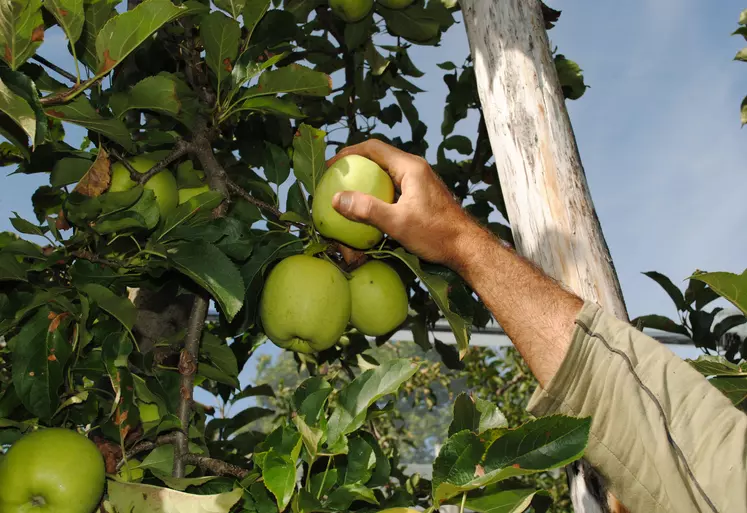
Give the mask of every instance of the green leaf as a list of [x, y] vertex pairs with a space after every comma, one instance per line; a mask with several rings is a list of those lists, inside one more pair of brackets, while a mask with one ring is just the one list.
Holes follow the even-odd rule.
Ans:
[[28, 137], [32, 145], [36, 142], [37, 118], [34, 109], [20, 96], [12, 91], [10, 87], [0, 79], [0, 111], [21, 128]]
[[345, 466], [339, 469], [343, 471], [341, 485], [357, 484], [366, 484], [370, 479], [372, 475], [372, 471], [376, 463], [376, 458], [372, 446], [362, 438], [358, 437], [353, 437], [349, 440], [348, 447], [348, 452]]
[[[226, 11], [235, 19], [237, 20], [245, 6], [246, 0], [214, 0], [214, 3], [217, 7]], [[255, 0], [249, 0], [249, 3], [255, 3]]]
[[[102, 210], [102, 216], [91, 226], [95, 232], [101, 234], [107, 234], [117, 232], [124, 232], [137, 229], [153, 229], [158, 223], [160, 216], [159, 209], [153, 191], [149, 189], [143, 189], [142, 186], [138, 186], [139, 191], [129, 191], [110, 193], [100, 196], [95, 205], [103, 207], [104, 203], [103, 197], [107, 195], [107, 205], [114, 210], [110, 214]], [[134, 197], [138, 197], [137, 201], [126, 209], [119, 210], [120, 206], [130, 201]]]
[[42, 236], [44, 235], [44, 231], [39, 227], [28, 221], [20, 217], [17, 212], [13, 212], [15, 217], [10, 218], [11, 225], [19, 232], [24, 234]]
[[743, 61], [743, 62], [747, 62], [747, 47], [744, 48], [738, 51], [734, 58], [734, 60]]
[[738, 22], [741, 25], [747, 25], [747, 9], [744, 9], [740, 14], [740, 16]]
[[200, 355], [205, 357], [217, 368], [232, 378], [238, 384], [238, 377], [239, 373], [238, 364], [234, 353], [225, 341], [221, 341], [218, 337], [208, 332], [203, 332], [201, 344], [201, 350]]
[[235, 91], [264, 70], [269, 68], [287, 56], [285, 52], [274, 55], [261, 62], [254, 62], [252, 52], [244, 52], [238, 59], [235, 64], [232, 71], [231, 76], [232, 89]]
[[206, 55], [205, 60], [216, 76], [219, 83], [231, 75], [234, 63], [238, 55], [241, 30], [238, 23], [221, 12], [215, 11], [203, 18], [201, 22], [200, 33], [204, 46]]
[[468, 431], [461, 431], [449, 437], [441, 449], [433, 465], [432, 485], [434, 497], [439, 503], [438, 490], [442, 483], [446, 483], [457, 486], [464, 485], [473, 481], [478, 474], [478, 466], [485, 450], [483, 444], [475, 433]]
[[577, 63], [571, 60], [565, 58], [562, 54], [557, 54], [554, 59], [555, 66], [562, 91], [566, 99], [575, 100], [580, 98], [588, 87], [584, 82], [583, 72]]
[[635, 326], [639, 326], [642, 328], [649, 328], [674, 333], [681, 334], [687, 337], [691, 336], [685, 327], [664, 316], [653, 314], [639, 317], [632, 320], [631, 324]]
[[[551, 502], [546, 492], [537, 490], [530, 488], [506, 489], [496, 487], [488, 489], [476, 496], [468, 496], [465, 505], [465, 509], [479, 513], [520, 513], [525, 511], [532, 503], [535, 498], [541, 497], [543, 502]], [[456, 498], [450, 504], [459, 505], [461, 498]]]
[[389, 482], [391, 471], [391, 465], [387, 456], [382, 449], [377, 440], [371, 433], [364, 431], [360, 431], [357, 435], [367, 441], [369, 445], [373, 448], [375, 461], [371, 477], [367, 482], [367, 486], [371, 487], [386, 486]]
[[240, 384], [237, 377], [229, 375], [229, 374], [216, 367], [206, 363], [199, 363], [197, 371], [199, 375], [207, 379], [212, 380], [236, 389], [240, 388]]
[[386, 8], [379, 4], [377, 4], [377, 11], [384, 18], [387, 28], [392, 35], [399, 36], [413, 43], [423, 43], [434, 39], [440, 33], [440, 25], [438, 20], [426, 9], [418, 5], [413, 5], [406, 9], [399, 10]]
[[41, 0], [0, 0], [0, 56], [7, 62], [11, 69], [16, 70], [35, 53], [37, 49], [44, 39], [44, 23], [41, 10]]
[[290, 172], [290, 159], [286, 151], [282, 148], [274, 144], [267, 142], [265, 146], [264, 172], [267, 179], [271, 182], [280, 185], [286, 181]]
[[302, 124], [293, 141], [293, 171], [295, 176], [304, 186], [309, 194], [314, 194], [316, 186], [319, 182], [326, 169], [326, 165], [325, 150], [326, 152], [325, 132], [308, 125]]
[[74, 44], [81, 35], [85, 19], [83, 6], [84, 0], [44, 0], [44, 6], [55, 18], [71, 43]]
[[341, 437], [359, 428], [364, 422], [368, 408], [383, 396], [393, 393], [418, 370], [419, 365], [407, 359], [395, 359], [382, 363], [379, 367], [365, 371], [341, 390], [334, 410], [329, 421], [328, 432], [328, 446], [332, 447], [339, 443]]
[[499, 438], [489, 447], [485, 456], [485, 471], [489, 473], [502, 469], [513, 468], [540, 471], [563, 466], [581, 457], [587, 444], [591, 423], [591, 418], [577, 418], [555, 415], [534, 420], [508, 432]]
[[744, 369], [720, 356], [714, 356], [704, 355], [695, 360], [688, 360], [691, 365], [699, 372], [707, 377], [718, 376], [747, 376], [747, 365], [744, 365]]
[[83, 2], [84, 16], [84, 22], [83, 29], [78, 40], [75, 44], [76, 55], [88, 68], [94, 71], [98, 69], [98, 57], [96, 51], [96, 39], [102, 27], [112, 18], [116, 15], [115, 5], [119, 4], [121, 0], [87, 0]]
[[170, 0], [145, 0], [133, 9], [109, 19], [97, 34], [95, 46], [97, 59], [96, 77], [101, 77], [118, 64], [163, 25], [186, 13], [187, 8], [175, 6]]
[[207, 191], [191, 198], [177, 207], [167, 215], [157, 233], [156, 240], [161, 241], [168, 240], [168, 235], [176, 228], [182, 225], [190, 220], [199, 213], [209, 213], [223, 201], [223, 195], [216, 191]]
[[689, 278], [702, 281], [709, 285], [715, 292], [729, 301], [747, 315], [747, 269], [741, 275], [725, 272], [697, 273]]
[[12, 368], [13, 384], [18, 397], [29, 412], [44, 419], [49, 419], [56, 410], [59, 403], [58, 391], [64, 380], [64, 369], [72, 349], [68, 339], [67, 328], [69, 324], [64, 318], [62, 320], [46, 308], [41, 308], [25, 323], [16, 337], [9, 343], [13, 350], [13, 364]]
[[738, 406], [747, 401], [747, 372], [743, 375], [738, 377], [715, 377], [709, 380], [712, 385], [718, 389], [736, 406]]
[[193, 125], [199, 110], [199, 104], [190, 87], [179, 77], [173, 73], [162, 72], [155, 76], [145, 78], [132, 87], [128, 93], [119, 93], [112, 95], [109, 103], [116, 118], [121, 118], [128, 110], [149, 110], [169, 115], [180, 121], [190, 129]]
[[448, 71], [453, 71], [457, 69], [457, 67], [453, 62], [449, 61], [446, 61], [442, 63], [438, 63], [437, 66], [442, 69]]
[[100, 115], [85, 96], [81, 95], [73, 101], [67, 104], [59, 105], [46, 109], [45, 113], [49, 116], [57, 119], [79, 125], [101, 134], [109, 138], [113, 141], [121, 145], [128, 150], [133, 150], [134, 148], [130, 134], [123, 122], [117, 119], [107, 118]]
[[78, 182], [90, 168], [92, 164], [92, 160], [74, 157], [69, 157], [58, 160], [50, 172], [50, 184], [54, 187], [61, 187]]
[[18, 261], [13, 255], [4, 253], [0, 255], [0, 282], [7, 281], [18, 281], [27, 282], [27, 273], [28, 269], [27, 266]]
[[332, 90], [332, 81], [329, 75], [294, 63], [276, 70], [266, 71], [260, 76], [258, 87], [247, 90], [244, 97], [248, 98], [265, 95], [289, 93], [308, 96], [327, 96]]
[[310, 426], [306, 423], [303, 417], [299, 416], [294, 416], [292, 420], [301, 436], [304, 445], [311, 459], [315, 460], [317, 456], [319, 445], [325, 433], [321, 429]]
[[378, 53], [372, 40], [368, 40], [364, 53], [365, 58], [371, 69], [372, 76], [378, 76], [382, 75], [391, 62]]
[[288, 191], [286, 207], [287, 213], [293, 213], [297, 214], [302, 222], [309, 223], [310, 221], [310, 214], [308, 205], [306, 199], [298, 181], [294, 181]]
[[331, 385], [321, 377], [315, 376], [305, 380], [298, 386], [293, 395], [292, 404], [295, 412], [306, 421], [309, 425], [313, 426], [317, 425], [324, 412], [324, 406], [328, 398], [332, 391]]
[[362, 485], [356, 484], [348, 484], [337, 488], [329, 494], [329, 499], [325, 502], [325, 506], [330, 509], [340, 511], [348, 511], [351, 504], [355, 501], [363, 501], [372, 504], [378, 504], [374, 491]]
[[740, 108], [740, 118], [742, 126], [744, 126], [747, 122], [747, 97], [745, 97], [742, 102]]
[[643, 274], [655, 281], [666, 291], [674, 303], [678, 310], [683, 311], [687, 308], [683, 294], [677, 286], [673, 284], [669, 278], [659, 272], [653, 271], [643, 273]]
[[506, 427], [507, 422], [504, 416], [493, 403], [480, 399], [475, 399], [465, 393], [461, 393], [455, 400], [453, 408], [453, 419], [448, 432], [450, 436], [456, 433], [466, 430], [479, 434], [490, 429]]
[[281, 426], [267, 438], [266, 444], [270, 446], [270, 450], [257, 456], [257, 464], [262, 468], [262, 476], [266, 487], [275, 497], [280, 511], [285, 510], [295, 490], [296, 482], [296, 469], [297, 461], [302, 445], [302, 438], [296, 431]]
[[[590, 418], [581, 419], [555, 415], [531, 421], [515, 429], [496, 432], [499, 436], [488, 448], [482, 462], [483, 470], [480, 477], [475, 477], [471, 481], [459, 484], [445, 480], [433, 487], [433, 499], [438, 503], [465, 492], [493, 484], [511, 477], [533, 474], [563, 466], [581, 457], [587, 444], [591, 422]], [[465, 477], [460, 472], [459, 477]]]
[[94, 283], [89, 283], [82, 286], [81, 290], [102, 309], [114, 317], [130, 332], [133, 328], [137, 318], [137, 310], [133, 303], [126, 297], [122, 297], [117, 295], [109, 289], [101, 285]]
[[210, 293], [220, 306], [224, 314], [229, 321], [233, 319], [243, 305], [244, 289], [243, 281], [238, 269], [221, 251], [211, 244], [201, 241], [178, 244], [169, 250], [169, 259], [175, 267]]
[[141, 513], [228, 513], [233, 506], [242, 498], [243, 488], [237, 487], [230, 492], [210, 495], [197, 495], [150, 485], [109, 480], [107, 484], [108, 501], [116, 512]]
[[470, 332], [470, 326], [465, 320], [452, 310], [449, 303], [448, 294], [449, 286], [447, 281], [441, 277], [433, 274], [427, 273], [420, 268], [420, 263], [417, 257], [408, 253], [403, 248], [399, 248], [394, 251], [374, 251], [368, 253], [375, 254], [385, 254], [397, 257], [405, 263], [415, 274], [426, 287], [431, 296], [449, 323], [456, 339], [460, 357], [461, 359], [466, 352], [469, 344]]
[[246, 39], [251, 42], [251, 37], [256, 27], [262, 19], [269, 8], [270, 4], [270, 0], [249, 0], [243, 10], [243, 20], [244, 26], [248, 34]]
[[160, 480], [166, 484], [169, 488], [174, 490], [183, 491], [190, 487], [199, 487], [204, 484], [219, 478], [219, 476], [207, 476], [188, 478], [189, 477], [177, 478], [171, 476], [170, 471], [167, 473], [151, 469], [154, 475]]
[[459, 135], [455, 135], [447, 138], [442, 142], [442, 146], [444, 150], [455, 150], [463, 155], [471, 155], [473, 152], [472, 143], [470, 139], [464, 136]]
[[232, 396], [231, 401], [233, 403], [237, 402], [240, 400], [251, 397], [259, 396], [276, 397], [272, 388], [269, 384], [262, 384], [255, 386], [248, 386], [243, 389], [239, 394]]
[[248, 98], [231, 111], [233, 112], [248, 111], [254, 111], [262, 113], [294, 118], [301, 118], [305, 116], [295, 102], [271, 96], [256, 96], [258, 97]]

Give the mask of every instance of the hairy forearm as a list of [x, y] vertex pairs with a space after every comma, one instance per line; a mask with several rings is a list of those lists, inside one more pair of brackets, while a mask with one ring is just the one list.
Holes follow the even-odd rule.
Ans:
[[583, 304], [582, 300], [564, 289], [532, 264], [519, 256], [490, 233], [475, 225], [470, 225], [460, 234], [450, 266], [464, 278], [489, 309], [528, 364], [541, 385], [546, 385], [558, 370], [570, 345], [575, 319]]

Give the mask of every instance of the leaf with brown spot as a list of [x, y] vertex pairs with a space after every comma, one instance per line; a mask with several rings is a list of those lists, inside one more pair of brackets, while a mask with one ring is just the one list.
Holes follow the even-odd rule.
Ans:
[[40, 42], [44, 41], [44, 25], [40, 25], [33, 30], [31, 40], [33, 42]]
[[100, 196], [109, 187], [111, 180], [111, 176], [110, 169], [111, 165], [108, 154], [104, 148], [100, 147], [98, 153], [97, 158], [75, 187], [73, 191], [89, 197], [95, 197]]
[[58, 358], [54, 355], [52, 354], [47, 357], [48, 362], [49, 361], [56, 361], [57, 359]]
[[51, 311], [49, 315], [53, 317], [48, 317], [51, 321], [48, 328], [49, 333], [54, 333], [58, 328], [61, 322], [70, 315], [69, 312], [64, 312], [59, 314], [55, 314]]
[[0, 3], [0, 42], [5, 48], [3, 56], [11, 69], [16, 70], [36, 52], [44, 37], [44, 23], [41, 8], [41, 0], [13, 1], [5, 0]]
[[98, 72], [100, 74], [104, 74], [111, 70], [119, 62], [111, 58], [110, 52], [109, 48], [103, 52], [103, 62]]

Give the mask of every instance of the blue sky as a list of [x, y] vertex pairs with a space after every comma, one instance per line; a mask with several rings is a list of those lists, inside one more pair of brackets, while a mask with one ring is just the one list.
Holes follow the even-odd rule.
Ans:
[[[559, 23], [550, 33], [552, 44], [583, 67], [590, 88], [582, 99], [568, 104], [593, 199], [619, 275], [631, 316], [649, 313], [674, 314], [668, 296], [640, 272], [656, 269], [680, 282], [695, 269], [741, 271], [746, 267], [747, 239], [743, 234], [747, 211], [747, 176], [744, 153], [746, 132], [739, 128], [738, 107], [747, 90], [747, 65], [731, 60], [744, 41], [730, 36], [743, 5], [735, 0], [704, 2], [696, 0], [671, 0], [615, 2], [586, 2], [569, 0], [548, 2], [564, 12]], [[445, 86], [436, 63], [450, 60], [461, 64], [469, 51], [461, 23], [448, 31], [440, 47], [413, 48], [410, 56], [427, 75], [415, 82], [428, 92], [418, 95], [416, 103], [424, 122], [428, 124], [432, 158], [439, 142]], [[30, 195], [47, 177], [15, 175], [5, 178], [0, 196], [0, 229], [11, 229], [7, 218], [13, 210], [32, 218]], [[57, 62], [66, 51], [60, 32], [49, 31], [40, 53]], [[477, 120], [473, 117], [458, 125], [457, 132], [473, 137]], [[78, 144], [82, 131], [68, 128], [72, 144]], [[410, 128], [404, 124], [396, 130], [407, 137]]]

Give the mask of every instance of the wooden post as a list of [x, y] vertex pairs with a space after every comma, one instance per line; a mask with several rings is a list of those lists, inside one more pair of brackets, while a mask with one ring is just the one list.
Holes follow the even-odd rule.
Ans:
[[475, 68], [477, 85], [517, 251], [581, 297], [599, 304], [609, 312], [624, 320], [628, 318], [617, 276], [591, 198], [549, 46], [539, 0], [462, 0], [461, 4]]

